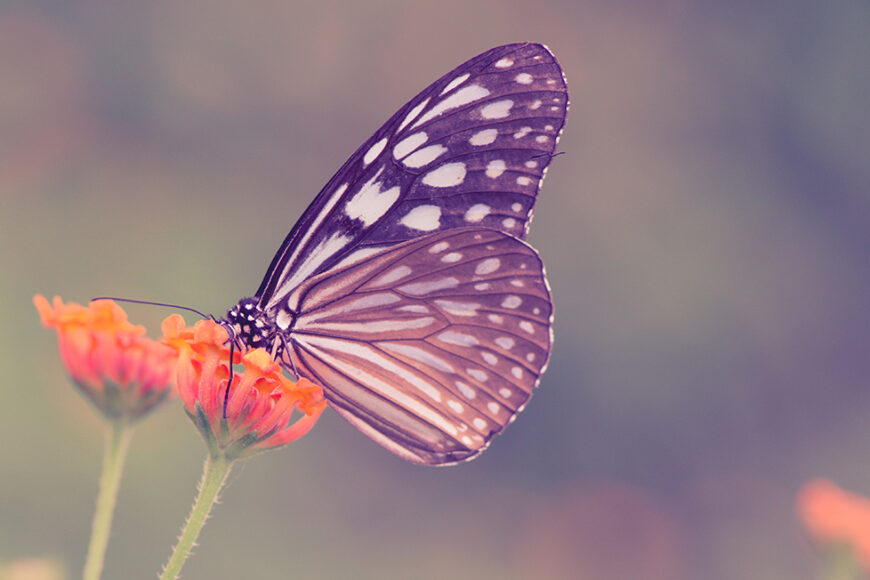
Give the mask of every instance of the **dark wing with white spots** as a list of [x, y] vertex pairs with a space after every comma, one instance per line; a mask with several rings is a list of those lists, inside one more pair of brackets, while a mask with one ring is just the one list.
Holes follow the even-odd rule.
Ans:
[[524, 240], [540, 183], [551, 160], [565, 120], [569, 100], [561, 68], [547, 48], [540, 44], [523, 43], [500, 46], [473, 58], [439, 79], [411, 100], [353, 154], [310, 205], [277, 252], [256, 295], [261, 309], [272, 310], [306, 279], [340, 265], [349, 264], [390, 245], [458, 227], [477, 226], [499, 230]]
[[542, 263], [536, 251], [522, 241], [498, 231], [480, 228], [465, 228], [431, 234], [388, 248], [346, 267], [329, 272], [305, 282], [289, 299], [299, 309], [286, 354], [299, 374], [323, 386], [330, 405], [372, 439], [407, 460], [427, 464], [455, 463], [475, 457], [525, 407], [548, 361], [551, 347], [552, 305]]

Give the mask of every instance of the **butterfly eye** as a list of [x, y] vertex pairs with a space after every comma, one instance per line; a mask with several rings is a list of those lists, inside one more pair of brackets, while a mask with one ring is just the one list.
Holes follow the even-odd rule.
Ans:
[[546, 46], [523, 43], [497, 47], [465, 62], [437, 80], [401, 108], [354, 153], [311, 203], [278, 250], [255, 296], [242, 301], [227, 314], [227, 324], [243, 323], [238, 339], [249, 345], [264, 343], [282, 355], [285, 367], [322, 385], [333, 408], [381, 445], [410, 461], [435, 465], [462, 461], [478, 455], [526, 404], [549, 359], [552, 305], [543, 266], [535, 250], [523, 242], [544, 174], [553, 158], [568, 108], [568, 95], [561, 68]]

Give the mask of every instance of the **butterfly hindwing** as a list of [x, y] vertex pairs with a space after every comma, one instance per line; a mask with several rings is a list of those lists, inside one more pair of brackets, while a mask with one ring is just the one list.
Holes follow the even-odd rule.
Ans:
[[390, 247], [350, 265], [316, 277], [300, 285], [291, 300], [298, 305], [291, 348], [285, 353], [299, 373], [322, 385], [332, 407], [377, 442], [406, 459], [419, 463], [440, 464], [462, 461], [478, 455], [527, 403], [550, 357], [552, 308], [543, 266], [537, 253], [524, 242], [498, 231], [480, 228], [464, 228], [427, 235]]
[[257, 292], [261, 308], [272, 309], [307, 279], [343, 263], [350, 263], [390, 245], [458, 227], [477, 226], [503, 231], [524, 240], [541, 181], [555, 151], [569, 103], [562, 71], [552, 54], [542, 44], [522, 43], [497, 47], [466, 62], [433, 83], [405, 105], [352, 155], [315, 199], [282, 244]]

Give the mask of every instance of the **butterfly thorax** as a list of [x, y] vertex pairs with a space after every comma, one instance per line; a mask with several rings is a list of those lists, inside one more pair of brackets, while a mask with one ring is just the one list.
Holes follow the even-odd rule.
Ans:
[[227, 312], [225, 319], [220, 322], [230, 330], [237, 345], [252, 348], [266, 348], [273, 357], [280, 355], [284, 345], [283, 330], [276, 325], [272, 317], [268, 316], [259, 306], [259, 300], [255, 297], [241, 299], [232, 309]]

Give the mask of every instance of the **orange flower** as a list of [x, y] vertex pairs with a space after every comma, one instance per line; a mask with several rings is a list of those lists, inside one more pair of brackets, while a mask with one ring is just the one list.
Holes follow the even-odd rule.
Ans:
[[[280, 367], [264, 349], [255, 349], [239, 355], [233, 362], [244, 365], [244, 373], [234, 373], [224, 413], [224, 404], [229, 374], [228, 331], [211, 320], [200, 320], [192, 329], [186, 327], [182, 317], [176, 313], [163, 322], [164, 342], [176, 350], [178, 357], [176, 385], [187, 413], [205, 438], [212, 457], [222, 455], [231, 460], [250, 455], [297, 440], [310, 430], [326, 406], [321, 388], [306, 379], [294, 383], [283, 375]], [[293, 423], [293, 409], [305, 414]]]
[[72, 303], [64, 304], [59, 297], [55, 297], [51, 306], [43, 295], [36, 295], [33, 300], [45, 327], [56, 329], [61, 357], [72, 379], [84, 395], [107, 417], [114, 420], [140, 418], [169, 396], [174, 359], [174, 351], [162, 344], [146, 337], [144, 327], [130, 323], [124, 310], [111, 300], [94, 301], [87, 307]]
[[824, 545], [835, 547], [844, 545], [850, 547], [858, 561], [865, 570], [870, 571], [870, 499], [844, 490], [832, 482], [824, 479], [816, 479], [805, 484], [798, 495], [798, 512], [806, 528], [814, 538]]

